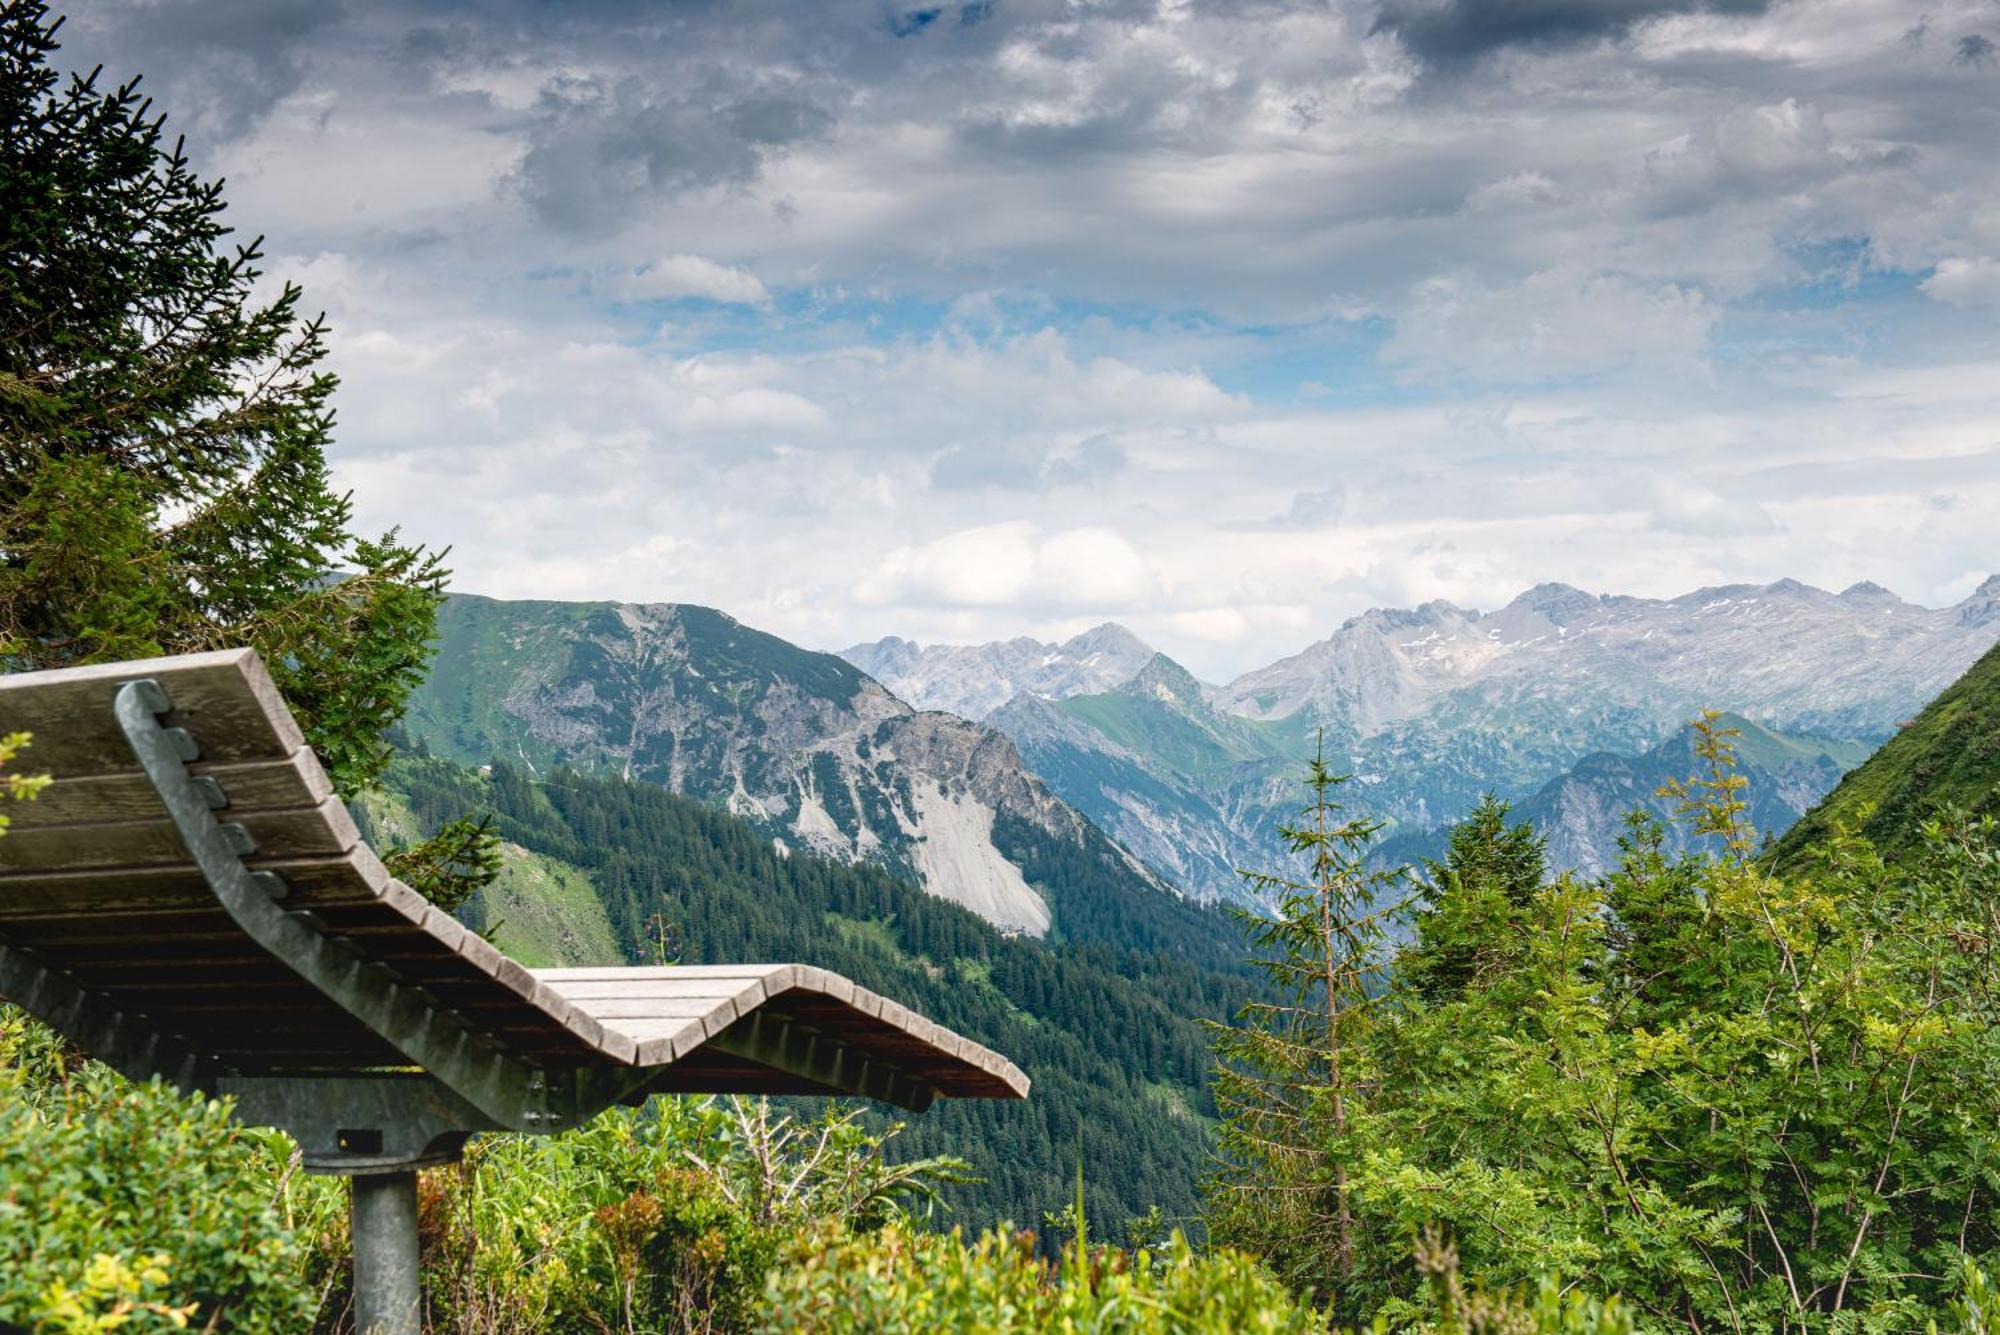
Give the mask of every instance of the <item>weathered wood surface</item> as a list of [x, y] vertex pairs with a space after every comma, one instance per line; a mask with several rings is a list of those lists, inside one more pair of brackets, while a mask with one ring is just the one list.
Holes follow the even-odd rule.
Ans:
[[160, 682], [173, 704], [165, 723], [189, 729], [203, 742], [202, 760], [218, 763], [284, 759], [298, 751], [305, 741], [256, 653], [245, 648], [167, 658], [0, 676], [0, 733], [27, 730], [34, 738], [17, 763], [21, 771], [68, 775], [97, 775], [138, 769], [130, 747], [113, 717], [112, 701], [122, 683], [149, 677]]
[[[147, 867], [188, 862], [188, 853], [174, 824], [163, 816], [153, 820], [30, 825], [11, 829], [0, 841], [0, 871], [45, 868], [84, 870], [99, 867]], [[330, 796], [316, 806], [271, 810], [222, 810], [217, 818], [242, 826], [254, 844], [248, 856], [280, 859], [344, 855], [361, 841], [344, 804]]]
[[[7, 811], [14, 834], [44, 826], [153, 820], [165, 822], [167, 815], [155, 791], [142, 772], [130, 767], [124, 772], [80, 776], [61, 774], [32, 801], [9, 804]], [[284, 759], [224, 765], [197, 762], [189, 767], [192, 773], [213, 779], [227, 799], [225, 819], [237, 819], [240, 812], [315, 807], [331, 795], [331, 787], [313, 752], [303, 747]], [[30, 758], [33, 745], [16, 762], [21, 772], [43, 772]]]
[[610, 1030], [638, 1039], [640, 1065], [673, 1063], [738, 1020], [766, 1006], [882, 1059], [890, 1058], [945, 1093], [964, 1096], [1021, 1097], [1027, 1092], [1028, 1080], [1010, 1061], [841, 976], [812, 966], [787, 964], [537, 970], [534, 976]]
[[[9, 920], [51, 916], [82, 915], [93, 917], [181, 911], [193, 906], [215, 903], [212, 893], [193, 862], [183, 860], [180, 864], [53, 871], [36, 868], [0, 872], [0, 933]], [[277, 874], [288, 888], [287, 908], [308, 910], [328, 905], [382, 902], [389, 877], [364, 843], [339, 856], [303, 858], [249, 857], [248, 866]]]
[[188, 854], [113, 716], [112, 701], [120, 684], [145, 677], [159, 681], [174, 706], [165, 723], [189, 729], [202, 748], [190, 771], [214, 778], [227, 800], [216, 819], [242, 826], [255, 846], [245, 865], [277, 873], [287, 889], [280, 906], [352, 954], [359, 968], [378, 970], [509, 1051], [549, 1066], [669, 1067], [651, 1087], [694, 1091], [813, 1092], [825, 1088], [808, 1078], [703, 1045], [762, 1009], [948, 1095], [1021, 1098], [1028, 1081], [1010, 1062], [835, 974], [792, 963], [529, 971], [392, 877], [363, 842], [254, 653], [227, 652], [0, 678], [0, 730], [34, 733], [22, 770], [58, 776], [39, 802], [11, 809], [16, 825], [0, 843], [0, 939], [104, 998], [133, 1020], [243, 1072], [355, 1070], [405, 1062], [405, 1056], [256, 944], [221, 907]]

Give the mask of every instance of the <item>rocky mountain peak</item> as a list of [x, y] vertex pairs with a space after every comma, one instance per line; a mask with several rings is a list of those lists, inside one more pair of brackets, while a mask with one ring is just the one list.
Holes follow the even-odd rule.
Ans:
[[1022, 694], [1058, 699], [1110, 690], [1130, 680], [1152, 657], [1155, 651], [1122, 625], [1107, 622], [1054, 645], [1027, 636], [975, 645], [918, 645], [894, 637], [844, 650], [841, 655], [918, 708], [946, 710], [971, 719], [983, 719]]
[[1136, 676], [1118, 689], [1124, 694], [1151, 697], [1187, 708], [1198, 708], [1204, 706], [1206, 693], [1202, 684], [1186, 669], [1164, 654], [1155, 653], [1149, 662]]
[[1076, 657], [1082, 657], [1092, 654], [1108, 654], [1128, 658], [1152, 655], [1155, 651], [1135, 634], [1117, 622], [1107, 622], [1069, 638], [1060, 647], [1061, 652]]
[[1535, 613], [1552, 624], [1560, 626], [1582, 620], [1597, 613], [1601, 605], [1601, 599], [1573, 586], [1557, 582], [1545, 582], [1525, 591], [1508, 604], [1504, 611]]
[[1993, 575], [1986, 578], [1970, 596], [1958, 606], [1959, 624], [1968, 627], [1981, 627], [2000, 622], [2000, 575]]

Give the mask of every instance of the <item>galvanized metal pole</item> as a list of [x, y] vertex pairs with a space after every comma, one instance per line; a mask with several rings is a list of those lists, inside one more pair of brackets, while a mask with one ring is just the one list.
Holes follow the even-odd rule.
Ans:
[[421, 1335], [419, 1244], [417, 1213], [417, 1178], [414, 1170], [355, 1176], [350, 1179], [355, 1322], [356, 1335]]

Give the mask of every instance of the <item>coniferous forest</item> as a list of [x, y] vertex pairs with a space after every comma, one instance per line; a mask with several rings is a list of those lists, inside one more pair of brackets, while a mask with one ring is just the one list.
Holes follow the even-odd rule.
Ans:
[[911, 1122], [898, 1141], [916, 1152], [963, 1156], [984, 1181], [947, 1187], [945, 1220], [979, 1228], [1003, 1220], [1056, 1237], [1041, 1221], [1071, 1197], [1081, 1155], [1087, 1205], [1115, 1239], [1128, 1221], [1159, 1209], [1167, 1226], [1199, 1231], [1199, 1192], [1216, 1112], [1207, 1085], [1211, 1058], [1203, 1021], [1225, 1021], [1257, 992], [1259, 984], [1231, 940], [1235, 925], [1219, 911], [1162, 914], [1181, 937], [1144, 951], [1087, 939], [1046, 944], [1003, 935], [972, 913], [874, 868], [775, 852], [768, 838], [728, 814], [650, 786], [562, 771], [542, 781], [497, 762], [486, 779], [440, 760], [416, 756], [397, 763], [389, 777], [428, 828], [469, 810], [493, 814], [500, 837], [586, 871], [630, 963], [652, 959], [663, 927], [675, 962], [805, 961], [837, 971], [1011, 1057], [1035, 1082], [1025, 1103], [947, 1102]]

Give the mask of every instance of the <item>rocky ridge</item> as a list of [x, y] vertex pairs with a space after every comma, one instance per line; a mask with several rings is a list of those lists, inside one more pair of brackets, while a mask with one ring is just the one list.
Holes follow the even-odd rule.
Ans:
[[[1170, 660], [1150, 656], [1109, 688], [1025, 691], [988, 714], [1055, 791], [1172, 880], [1204, 898], [1239, 894], [1238, 866], [1268, 866], [1277, 855], [1272, 829], [1296, 802], [1298, 765], [1318, 745], [1357, 779], [1352, 800], [1410, 837], [1444, 827], [1490, 790], [1524, 804], [1550, 783], [1567, 780], [1564, 801], [1542, 815], [1565, 822], [1571, 865], [1595, 865], [1613, 842], [1635, 780], [1613, 774], [1675, 739], [1693, 715], [1710, 708], [1732, 711], [1762, 730], [1872, 748], [2000, 639], [2000, 576], [1954, 606], [1925, 609], [1865, 581], [1835, 594], [1793, 581], [1711, 587], [1668, 600], [1592, 594], [1561, 584], [1541, 584], [1490, 613], [1439, 602], [1362, 613], [1307, 649], [1220, 686], [1201, 686]], [[951, 693], [966, 683], [1004, 678], [999, 662], [1061, 656], [1065, 647], [1013, 640], [1007, 646], [927, 647], [881, 665], [892, 688], [907, 690], [900, 663], [953, 664], [924, 680], [928, 700], [943, 706], [986, 707]], [[1796, 815], [1809, 795], [1801, 787], [1765, 816]]]
[[1054, 699], [1106, 690], [1125, 682], [1145, 667], [1155, 652], [1122, 626], [1106, 623], [1055, 645], [1024, 637], [975, 646], [921, 645], [895, 636], [841, 650], [841, 656], [889, 687], [897, 696], [919, 708], [943, 710], [979, 721], [1021, 694]]
[[781, 848], [805, 847], [840, 858], [874, 860], [911, 872], [933, 893], [961, 902], [1004, 929], [1038, 936], [1049, 931], [1058, 908], [1003, 847], [1031, 835], [1154, 891], [1165, 889], [1024, 767], [1013, 743], [999, 732], [951, 715], [914, 709], [850, 664], [832, 655], [813, 653], [696, 606], [517, 602], [454, 596], [444, 606], [432, 675], [413, 699], [406, 726], [435, 751], [471, 764], [502, 755], [543, 773], [562, 766], [607, 770], [716, 803], [768, 830]]

